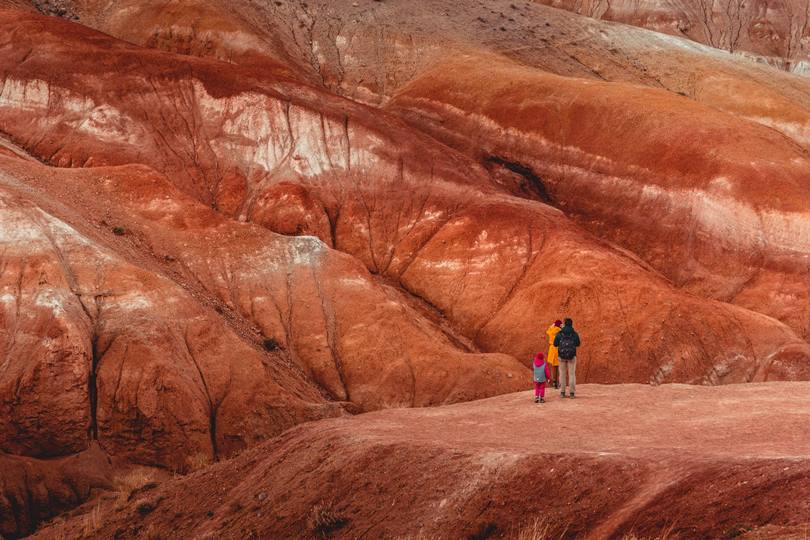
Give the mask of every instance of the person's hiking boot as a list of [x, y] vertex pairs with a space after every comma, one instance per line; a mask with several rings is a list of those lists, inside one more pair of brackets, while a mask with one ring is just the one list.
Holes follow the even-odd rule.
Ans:
[[563, 392], [561, 392], [561, 396], [562, 398], [566, 398], [566, 394], [563, 390]]
[[570, 398], [573, 399], [574, 399], [574, 394], [572, 391], [570, 394]]
[[540, 402], [540, 398], [539, 397], [535, 397], [534, 400], [535, 404], [536, 403]]
[[539, 403], [545, 403], [544, 397], [543, 399], [542, 396], [539, 400]]

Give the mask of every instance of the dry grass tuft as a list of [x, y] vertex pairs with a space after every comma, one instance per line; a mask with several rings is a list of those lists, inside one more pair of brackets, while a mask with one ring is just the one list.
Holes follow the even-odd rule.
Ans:
[[655, 536], [640, 537], [634, 533], [625, 534], [620, 540], [678, 540], [679, 536], [674, 532], [675, 525], [673, 524], [663, 529]]
[[91, 511], [84, 515], [82, 527], [82, 534], [83, 538], [91, 538], [95, 537], [97, 531], [101, 528], [102, 520], [102, 514], [101, 503], [97, 503]]
[[164, 538], [153, 523], [146, 530], [141, 537], [145, 540], [161, 540]]
[[[50, 536], [51, 534], [51, 540], [68, 540], [68, 537], [64, 527], [63, 522], [59, 522], [59, 524], [55, 523], [55, 522], [49, 525], [49, 529], [53, 529], [56, 528], [55, 531], [51, 531]], [[60, 523], [63, 526], [59, 526]]]
[[548, 519], [544, 518], [535, 518], [535, 519], [519, 530], [517, 534], [514, 536], [514, 540], [549, 540], [551, 537], [551, 525]]
[[309, 528], [317, 535], [325, 539], [331, 533], [345, 526], [349, 522], [346, 518], [339, 515], [336, 511], [332, 502], [327, 503], [321, 502], [311, 509], [308, 521]]
[[144, 467], [140, 467], [131, 470], [127, 473], [117, 477], [112, 481], [115, 488], [119, 493], [119, 502], [124, 502], [130, 500], [132, 493], [148, 485], [157, 483], [157, 476], [154, 470]]
[[213, 461], [211, 456], [208, 453], [200, 452], [189, 456], [186, 460], [187, 472], [190, 473], [195, 472], [204, 468], [212, 464]]

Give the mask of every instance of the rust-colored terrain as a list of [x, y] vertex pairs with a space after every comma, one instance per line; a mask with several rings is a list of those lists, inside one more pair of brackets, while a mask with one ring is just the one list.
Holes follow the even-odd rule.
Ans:
[[634, 25], [673, 35], [685, 37], [707, 45], [734, 53], [753, 56], [755, 60], [768, 63], [782, 69], [804, 74], [810, 72], [810, 3], [806, 0], [757, 0], [750, 2], [742, 2], [731, 0], [656, 0], [630, 1], [587, 0], [583, 1], [555, 0], [539, 0], [544, 4], [568, 10], [591, 17]]
[[[791, 73], [689, 40], [581, 16], [533, 2], [363, 1], [0, 0], [0, 535], [16, 538], [32, 533], [45, 521], [67, 511], [69, 520], [41, 536], [276, 537], [326, 533], [309, 523], [311, 508], [325, 504], [321, 483], [334, 495], [385, 484], [386, 494], [344, 501], [347, 522], [327, 533], [354, 538], [432, 534], [440, 537], [509, 536], [533, 510], [525, 492], [541, 488], [570, 507], [557, 509], [549, 534], [600, 537], [673, 526], [683, 535], [726, 535], [734, 527], [777, 536], [810, 521], [809, 509], [798, 504], [765, 512], [770, 487], [738, 506], [756, 469], [801, 501], [809, 488], [782, 469], [785, 459], [804, 467], [810, 439], [797, 422], [807, 405], [810, 374], [810, 82], [790, 63]], [[586, 386], [569, 419], [561, 401], [538, 410], [520, 392], [530, 385], [530, 359], [546, 346], [545, 328], [563, 315], [573, 318], [583, 340], [577, 371], [579, 382], [652, 386]], [[124, 478], [146, 467], [160, 479], [205, 468], [218, 460], [226, 464], [146, 490], [176, 502], [140, 512], [137, 496], [113, 496]], [[494, 459], [482, 477], [477, 455], [454, 461], [462, 446], [492, 445], [499, 451], [512, 438], [526, 447], [513, 461]], [[573, 479], [545, 469], [534, 487], [511, 466], [542, 458], [577, 469]], [[250, 504], [204, 499], [243, 484], [266, 494], [259, 511]], [[804, 53], [759, 50], [756, 39], [719, 43], [686, 33], [697, 42], [791, 60]], [[713, 407], [734, 409], [726, 424], [710, 424]], [[385, 504], [409, 508], [395, 519], [375, 509]], [[693, 502], [670, 497], [679, 489], [700, 490]], [[677, 420], [673, 402], [702, 413]], [[664, 384], [731, 385], [717, 391]], [[380, 436], [374, 420], [401, 426]], [[457, 424], [469, 427], [471, 440], [461, 440]], [[757, 456], [751, 448], [764, 439], [770, 444]], [[448, 471], [431, 484], [431, 467]], [[756, 421], [768, 424], [769, 436], [756, 432]], [[256, 488], [269, 477], [276, 492]], [[705, 486], [688, 479], [715, 478]], [[472, 488], [455, 480], [476, 478]]]
[[[673, 538], [784, 538], [807, 529], [810, 468], [805, 427], [810, 418], [810, 385], [806, 383], [766, 383], [709, 388], [692, 386], [586, 385], [575, 401], [553, 397], [540, 408], [533, 407], [528, 392], [434, 409], [399, 409], [302, 425], [234, 460], [183, 478], [134, 493], [126, 505], [109, 495], [98, 503], [107, 519], [97, 532], [101, 538], [143, 538], [156, 531], [170, 531], [175, 538], [306, 538], [312, 536], [313, 517], [324, 508], [338, 525], [330, 536], [345, 538], [449, 538], [510, 537], [540, 517], [549, 537], [621, 538], [625, 535], [654, 539], [666, 529]], [[71, 537], [81, 535], [85, 522], [70, 518], [43, 530], [35, 538]]]

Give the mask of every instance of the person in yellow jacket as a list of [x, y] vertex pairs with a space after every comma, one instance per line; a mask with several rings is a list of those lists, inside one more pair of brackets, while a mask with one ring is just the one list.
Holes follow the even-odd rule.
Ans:
[[557, 334], [561, 329], [562, 321], [556, 320], [546, 331], [549, 341], [549, 348], [547, 358], [547, 362], [551, 369], [553, 383], [554, 389], [559, 388], [559, 366], [558, 349], [554, 345], [554, 341]]

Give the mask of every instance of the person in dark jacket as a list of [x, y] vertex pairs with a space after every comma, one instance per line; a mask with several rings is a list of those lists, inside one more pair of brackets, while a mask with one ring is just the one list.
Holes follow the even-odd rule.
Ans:
[[577, 349], [581, 344], [579, 336], [573, 327], [572, 319], [566, 318], [562, 329], [555, 336], [553, 345], [557, 348], [560, 363], [559, 370], [559, 375], [561, 387], [561, 397], [566, 398], [566, 386], [568, 381], [570, 381], [570, 397], [574, 398], [575, 393], [576, 379], [575, 373], [576, 367], [576, 359]]

